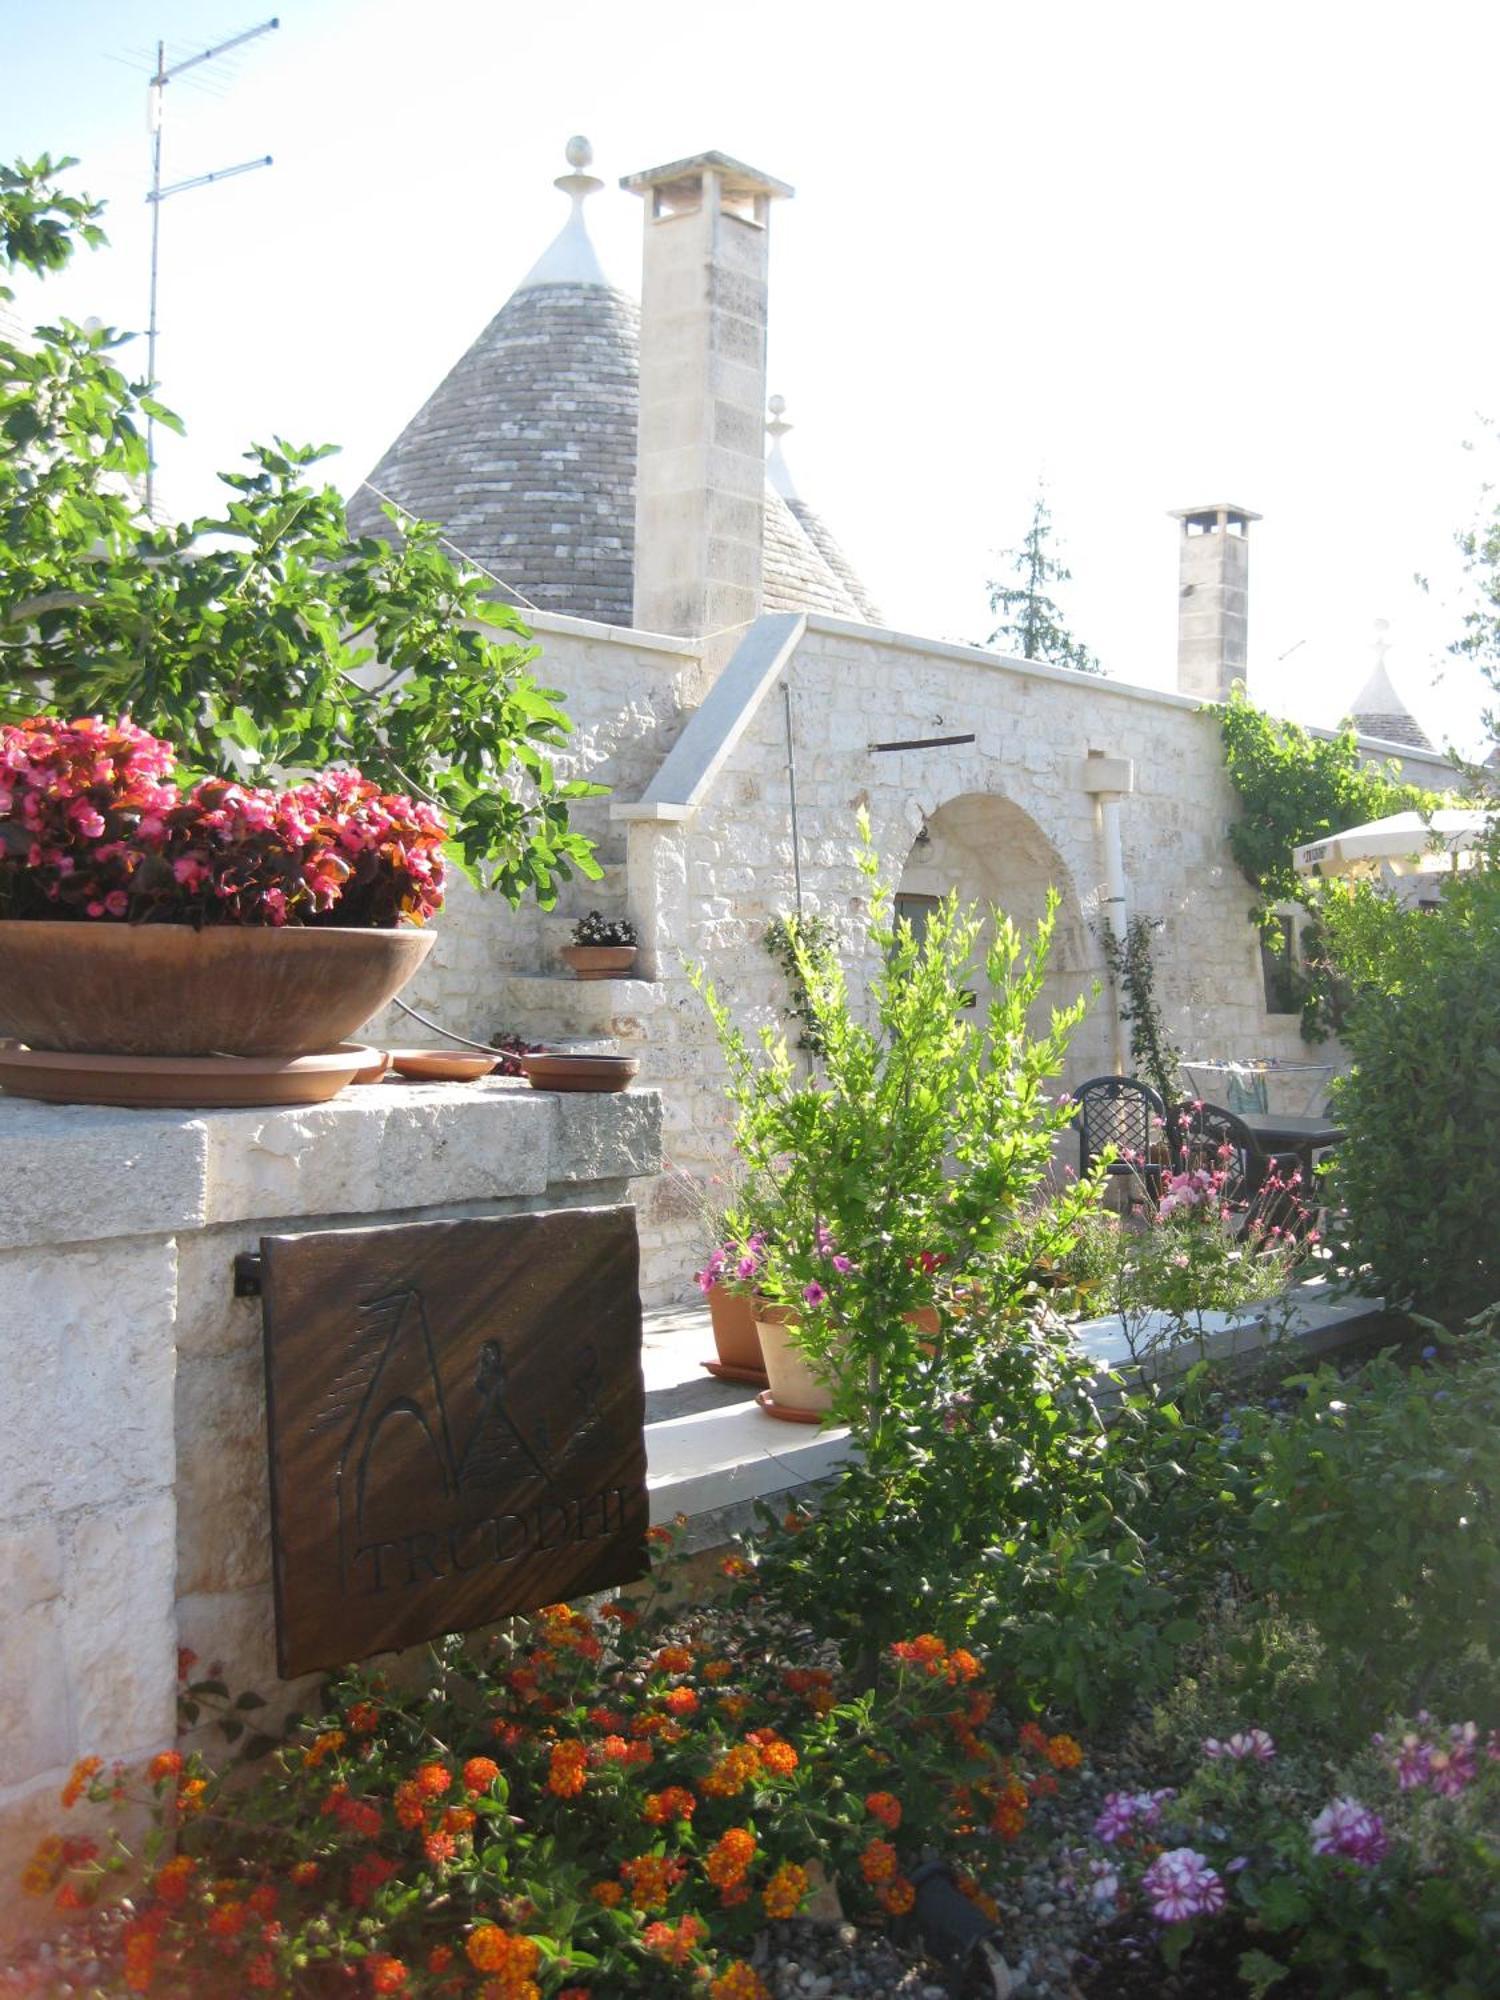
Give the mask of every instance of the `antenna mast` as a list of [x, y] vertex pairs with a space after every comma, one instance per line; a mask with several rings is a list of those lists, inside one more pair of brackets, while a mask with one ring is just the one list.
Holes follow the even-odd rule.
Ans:
[[[161, 176], [164, 91], [166, 84], [184, 72], [212, 60], [279, 27], [279, 17], [273, 18], [170, 66], [166, 64], [164, 41], [158, 40], [157, 65], [148, 90], [149, 121], [152, 138], [152, 185], [145, 198], [152, 208], [147, 372], [149, 392], [154, 396], [156, 388], [157, 313], [161, 203], [172, 195], [272, 165], [272, 156], [268, 155], [162, 187]], [[155, 462], [154, 447], [155, 420], [147, 411], [147, 437], [146, 510], [149, 517], [153, 511]]]

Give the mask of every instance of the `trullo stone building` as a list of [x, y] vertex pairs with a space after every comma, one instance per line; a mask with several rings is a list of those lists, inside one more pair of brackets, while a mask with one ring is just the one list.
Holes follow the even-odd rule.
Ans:
[[[1136, 687], [889, 629], [831, 530], [794, 489], [782, 447], [783, 405], [766, 425], [765, 335], [774, 211], [790, 187], [714, 151], [626, 178], [644, 210], [641, 305], [607, 281], [588, 236], [584, 203], [600, 189], [585, 141], [572, 140], [560, 188], [571, 204], [563, 229], [376, 466], [351, 503], [356, 526], [389, 532], [383, 501], [435, 520], [536, 630], [547, 682], [564, 690], [578, 733], [564, 765], [613, 789], [577, 812], [607, 866], [603, 884], [574, 883], [552, 915], [484, 902], [459, 885], [415, 1000], [462, 1034], [515, 1030], [549, 1041], [615, 1040], [665, 1092], [670, 1174], [638, 1188], [648, 1300], [682, 1296], [701, 1245], [683, 1178], [712, 1182], [728, 1151], [716, 1050], [685, 965], [701, 959], [749, 1020], [776, 1018], [786, 996], [762, 938], [769, 918], [800, 905], [858, 933], [861, 879], [854, 863], [854, 814], [867, 808], [884, 862], [912, 913], [952, 886], [1028, 921], [1054, 885], [1062, 899], [1049, 999], [1107, 983], [1097, 928], [1137, 909], [1161, 920], [1157, 979], [1173, 1034], [1189, 1054], [1236, 1059], [1302, 1055], [1296, 1017], [1270, 1012], [1250, 898], [1224, 840], [1234, 810], [1213, 718], [1201, 710], [1245, 674], [1251, 511], [1221, 503], [1181, 509], [1178, 693]], [[636, 979], [583, 985], [569, 980], [557, 955], [574, 917], [591, 905], [631, 915], [643, 939]], [[1424, 745], [1381, 668], [1371, 723], [1418, 777], [1441, 784], [1446, 768]], [[1122, 1064], [1124, 1038], [1106, 990], [1076, 1040], [1074, 1079]]]

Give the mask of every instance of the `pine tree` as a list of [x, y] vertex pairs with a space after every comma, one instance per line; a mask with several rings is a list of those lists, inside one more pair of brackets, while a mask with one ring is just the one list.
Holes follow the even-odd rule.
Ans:
[[1050, 546], [1053, 524], [1043, 491], [1037, 491], [1030, 527], [1020, 547], [1004, 552], [1002, 559], [1019, 582], [1013, 583], [992, 579], [988, 585], [990, 609], [1004, 615], [985, 643], [999, 645], [1023, 658], [1097, 674], [1104, 671], [1096, 657], [1068, 631], [1048, 588], [1071, 581], [1071, 573]]

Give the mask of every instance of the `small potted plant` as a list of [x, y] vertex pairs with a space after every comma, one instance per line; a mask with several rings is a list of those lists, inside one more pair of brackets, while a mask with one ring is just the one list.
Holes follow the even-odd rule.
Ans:
[[627, 976], [633, 967], [637, 953], [638, 935], [634, 924], [627, 918], [611, 918], [594, 909], [574, 923], [571, 943], [562, 949], [562, 955], [578, 980], [595, 980]]

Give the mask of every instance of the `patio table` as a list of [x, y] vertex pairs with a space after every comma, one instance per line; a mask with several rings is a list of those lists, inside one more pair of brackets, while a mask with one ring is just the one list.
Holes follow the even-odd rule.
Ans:
[[1306, 1182], [1312, 1184], [1314, 1153], [1340, 1144], [1346, 1136], [1345, 1130], [1323, 1117], [1247, 1112], [1239, 1115], [1265, 1153], [1295, 1153], [1302, 1163]]

